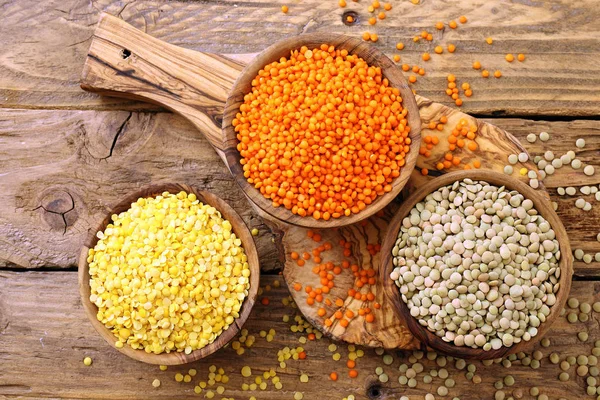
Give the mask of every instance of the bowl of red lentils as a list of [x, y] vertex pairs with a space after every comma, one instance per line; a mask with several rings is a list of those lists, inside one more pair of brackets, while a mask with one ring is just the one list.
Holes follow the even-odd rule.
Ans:
[[273, 218], [303, 227], [326, 228], [348, 225], [367, 218], [382, 209], [402, 190], [414, 168], [420, 145], [420, 119], [415, 97], [401, 71], [390, 59], [373, 46], [359, 39], [340, 35], [318, 33], [298, 36], [278, 42], [261, 53], [246, 67], [236, 82], [226, 104], [223, 122], [227, 163], [232, 173], [248, 197], [263, 211]]
[[251, 234], [241, 218], [227, 203], [215, 195], [187, 185], [175, 184], [164, 184], [149, 187], [133, 193], [115, 206], [86, 241], [79, 259], [79, 287], [85, 312], [97, 332], [114, 348], [132, 358], [147, 363], [163, 365], [176, 365], [190, 362], [206, 357], [225, 345], [237, 334], [250, 314], [258, 292], [260, 270], [256, 248]]

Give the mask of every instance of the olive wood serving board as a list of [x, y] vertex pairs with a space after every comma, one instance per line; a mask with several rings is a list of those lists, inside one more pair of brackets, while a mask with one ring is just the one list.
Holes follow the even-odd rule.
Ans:
[[[304, 290], [305, 285], [320, 286], [319, 277], [311, 271], [315, 265], [312, 257], [301, 267], [290, 256], [291, 252], [308, 252], [326, 242], [331, 242], [332, 249], [322, 253], [321, 263], [331, 262], [337, 266], [345, 260], [362, 268], [374, 270], [374, 276], [378, 277], [380, 254], [368, 249], [382, 242], [388, 223], [402, 198], [424, 182], [447, 171], [462, 169], [462, 165], [438, 172], [434, 166], [448, 151], [448, 136], [456, 123], [463, 118], [478, 126], [477, 149], [474, 153], [464, 149], [455, 153], [465, 162], [470, 163], [477, 158], [481, 163], [481, 168], [502, 171], [509, 154], [527, 152], [513, 135], [490, 124], [475, 119], [453, 108], [416, 96], [422, 127], [421, 136], [436, 135], [440, 143], [432, 149], [430, 157], [419, 156], [414, 170], [403, 192], [396, 200], [372, 217], [356, 224], [317, 232], [323, 237], [319, 244], [308, 237], [308, 229], [278, 222], [250, 202], [259, 214], [278, 232], [282, 257], [285, 262], [284, 277], [299, 308], [306, 318], [328, 336], [351, 343], [374, 347], [413, 349], [420, 345], [389, 303], [384, 301], [382, 283], [377, 281], [369, 289], [376, 297], [371, 303], [347, 297], [348, 290], [353, 287], [355, 278], [348, 267], [333, 279], [335, 285], [326, 296], [334, 303], [330, 306], [323, 305], [326, 314], [322, 317], [317, 314], [320, 303], [310, 306], [306, 302], [308, 294]], [[225, 106], [229, 93], [245, 65], [255, 58], [254, 54], [236, 55], [207, 54], [177, 47], [160, 41], [147, 35], [114, 17], [103, 13], [100, 23], [126, 32], [111, 36], [110, 29], [97, 29], [94, 38], [94, 51], [90, 51], [84, 70], [81, 86], [85, 89], [120, 97], [142, 98], [162, 105], [186, 118], [203, 133], [226, 164], [228, 158], [225, 150], [232, 145], [224, 140], [221, 128]], [[362, 316], [354, 317], [345, 330], [337, 321], [327, 328], [323, 321], [339, 310], [345, 312], [350, 309], [357, 316], [359, 308], [370, 307], [375, 320], [368, 324]], [[449, 119], [443, 131], [429, 131], [426, 125], [431, 121], [438, 121], [443, 115]], [[351, 244], [349, 256], [344, 256], [339, 243], [341, 239]], [[537, 169], [532, 161], [515, 166], [515, 176], [519, 168]], [[421, 175], [420, 168], [429, 168], [429, 176]], [[336, 298], [344, 300], [341, 307], [335, 306]], [[293, 290], [296, 283], [302, 284], [302, 291]], [[378, 310], [374, 306], [375, 301], [382, 305]]]

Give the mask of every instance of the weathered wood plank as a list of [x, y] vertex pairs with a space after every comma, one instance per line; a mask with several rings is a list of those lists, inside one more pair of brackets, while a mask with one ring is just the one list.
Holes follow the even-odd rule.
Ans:
[[[168, 113], [16, 110], [0, 109], [0, 203], [3, 211], [0, 215], [0, 266], [13, 265], [30, 268], [47, 266], [66, 267], [75, 266], [82, 241], [88, 230], [99, 222], [108, 208], [133, 190], [151, 183], [173, 181], [187, 182], [212, 191], [227, 200], [242, 216], [251, 228], [258, 227], [262, 233], [256, 238], [263, 271], [280, 267], [277, 250], [271, 241], [272, 236], [251, 208], [224, 165], [203, 136], [181, 117]], [[558, 212], [568, 231], [573, 249], [581, 248], [590, 253], [600, 252], [600, 243], [595, 240], [600, 230], [600, 204], [591, 196], [584, 197], [594, 205], [591, 211], [585, 213], [574, 207], [575, 198], [557, 196], [556, 187], [600, 184], [600, 127], [596, 121], [551, 122], [516, 119], [491, 119], [487, 120], [514, 134], [532, 154], [540, 154], [549, 149], [558, 155], [575, 148], [574, 143], [579, 136], [586, 139], [586, 148], [577, 150], [577, 156], [585, 163], [595, 164], [598, 171], [595, 176], [589, 177], [568, 167], [561, 168], [544, 182], [553, 200], [559, 203]], [[587, 264], [575, 262], [576, 275], [600, 275], [600, 263]], [[543, 145], [540, 141], [530, 145], [525, 139], [528, 133], [550, 132], [551, 140]]]
[[[347, 10], [358, 11], [359, 21], [355, 26], [345, 26], [341, 20], [342, 10], [336, 3], [312, 0], [290, 3], [290, 12], [285, 16], [279, 9], [282, 3], [269, 0], [178, 2], [103, 0], [27, 1], [4, 1], [0, 11], [0, 106], [14, 108], [36, 108], [145, 110], [158, 108], [143, 103], [103, 98], [80, 90], [78, 83], [91, 36], [100, 11], [106, 11], [118, 16], [159, 39], [190, 49], [222, 53], [255, 53], [280, 39], [305, 32], [330, 32], [359, 36], [366, 30], [378, 32], [380, 39], [376, 45], [390, 55], [395, 53], [395, 43], [402, 40], [406, 45], [401, 62], [424, 65], [428, 73], [414, 85], [418, 93], [435, 101], [448, 102], [444, 91], [447, 73], [454, 72], [460, 79], [471, 82], [474, 94], [462, 107], [467, 112], [492, 115], [596, 115], [600, 106], [600, 55], [597, 40], [600, 35], [600, 10], [594, 0], [541, 2], [501, 1], [493, 2], [478, 0], [466, 3], [456, 0], [443, 3], [428, 1], [416, 6], [407, 1], [395, 3], [387, 18], [373, 27], [367, 24], [368, 15], [365, 3], [348, 2]], [[455, 54], [434, 55], [431, 61], [424, 63], [420, 56], [424, 51], [432, 52], [434, 45], [452, 43], [458, 47]], [[470, 21], [454, 30], [435, 31], [434, 22], [455, 19], [463, 13]], [[498, 68], [504, 73], [501, 79], [484, 79], [470, 66], [475, 59], [492, 72]], [[425, 29], [434, 34], [434, 42], [413, 43], [411, 38]], [[527, 61], [508, 64], [503, 58], [509, 53], [526, 53]], [[488, 35], [495, 39], [491, 47], [483, 41]]]
[[[325, 338], [302, 345], [298, 339], [306, 333], [294, 333], [290, 331], [291, 322], [282, 322], [283, 314], [293, 318], [297, 310], [281, 303], [289, 294], [280, 277], [263, 276], [263, 286], [270, 285], [274, 289], [264, 293], [271, 301], [267, 307], [258, 302], [245, 326], [256, 339], [255, 344], [240, 357], [230, 348], [222, 349], [203, 361], [162, 371], [156, 367], [131, 360], [111, 348], [98, 336], [85, 317], [78, 295], [76, 272], [0, 272], [0, 397], [28, 399], [37, 398], [124, 399], [204, 398], [204, 393], [199, 396], [193, 392], [194, 384], [206, 379], [209, 365], [223, 367], [230, 379], [221, 397], [247, 399], [252, 395], [262, 399], [292, 399], [296, 391], [304, 392], [304, 399], [338, 400], [352, 393], [359, 399], [398, 399], [402, 394], [421, 399], [426, 393], [435, 391], [442, 381], [436, 377], [431, 385], [422, 383], [423, 372], [418, 375], [418, 387], [411, 389], [398, 384], [398, 365], [408, 362], [409, 353], [389, 352], [395, 360], [387, 367], [372, 349], [365, 349], [365, 356], [357, 360], [358, 379], [348, 378], [346, 363], [349, 352], [346, 345], [337, 343], [341, 361], [333, 361], [328, 347], [332, 342]], [[517, 381], [513, 387], [504, 389], [508, 395], [519, 389], [527, 393], [530, 386], [538, 386], [542, 392], [554, 398], [584, 398], [585, 378], [576, 377], [573, 366], [570, 371], [571, 379], [564, 383], [558, 381], [559, 368], [548, 361], [548, 354], [558, 352], [563, 360], [568, 355], [590, 354], [595, 340], [600, 339], [600, 330], [595, 313], [586, 323], [569, 324], [564, 317], [560, 318], [547, 336], [552, 341], [549, 349], [541, 348], [544, 354], [540, 368], [535, 370], [515, 362], [509, 370], [497, 364], [487, 367], [475, 361], [482, 383], [475, 385], [449, 363], [446, 368], [457, 383], [446, 398], [458, 396], [463, 399], [491, 399], [495, 390], [492, 383], [510, 373]], [[284, 387], [278, 392], [270, 381], [267, 390], [251, 392], [241, 390], [242, 383], [251, 383], [256, 376], [274, 367]], [[600, 300], [600, 282], [574, 282], [572, 293], [581, 301], [591, 302]], [[277, 351], [285, 347], [303, 346], [307, 354], [307, 360], [288, 361], [285, 370], [279, 367]], [[198, 375], [189, 383], [178, 383], [173, 379], [176, 372], [186, 373], [189, 368], [198, 369]], [[390, 379], [388, 383], [379, 383], [374, 370], [381, 365]], [[274, 341], [268, 342], [259, 336], [260, 330], [276, 329]], [[253, 378], [243, 378], [239, 372], [244, 365], [252, 366]], [[426, 372], [440, 367], [424, 358], [421, 362]], [[583, 330], [589, 332], [589, 339], [584, 343], [577, 340], [576, 333]], [[335, 370], [339, 376], [338, 382], [329, 381], [328, 374]], [[93, 359], [92, 367], [85, 367], [81, 361], [87, 356]], [[299, 382], [299, 374], [307, 374], [310, 379], [308, 383]], [[150, 384], [157, 378], [161, 380], [161, 387], [155, 390]], [[276, 279], [283, 285], [279, 288], [273, 287]]]
[[245, 197], [225, 166], [205, 138], [184, 119], [169, 113], [152, 113], [65, 111], [0, 110], [0, 203], [4, 207], [0, 217], [0, 266], [15, 265], [30, 268], [46, 266], [65, 267], [76, 265], [79, 252], [89, 229], [94, 229], [106, 213], [127, 194], [155, 183], [177, 182], [189, 184], [216, 194], [228, 202], [242, 217], [250, 228], [258, 228], [261, 233], [256, 239], [263, 271], [279, 267], [277, 252], [268, 229], [251, 209]]

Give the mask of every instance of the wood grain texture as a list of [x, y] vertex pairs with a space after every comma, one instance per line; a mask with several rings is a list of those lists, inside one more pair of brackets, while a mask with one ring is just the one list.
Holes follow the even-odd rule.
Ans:
[[[397, 319], [405, 321], [410, 330], [421, 343], [442, 353], [467, 359], [492, 359], [499, 358], [522, 351], [530, 351], [551, 327], [565, 305], [570, 291], [573, 270], [572, 266], [573, 258], [568, 236], [562, 223], [545, 196], [524, 183], [500, 173], [489, 170], [479, 170], [477, 171], [461, 171], [443, 175], [419, 187], [417, 191], [404, 201], [391, 220], [381, 248], [382, 258], [379, 278], [383, 287], [385, 301], [393, 305], [390, 309], [397, 312]], [[558, 283], [559, 289], [556, 295], [556, 304], [550, 308], [550, 313], [545, 322], [540, 325], [537, 335], [528, 342], [523, 341], [513, 346], [487, 351], [477, 348], [459, 347], [444, 341], [425, 327], [421, 326], [417, 319], [413, 318], [396, 285], [389, 277], [394, 268], [391, 252], [396, 242], [402, 222], [416, 204], [423, 200], [426, 196], [444, 186], [450, 186], [457, 181], [461, 181], [467, 178], [477, 181], [483, 181], [498, 186], [504, 186], [509, 190], [515, 190], [522, 194], [526, 199], [530, 199], [538, 213], [550, 224], [556, 235], [561, 254], [559, 265], [561, 275]]]
[[267, 227], [248, 204], [243, 194], [206, 139], [190, 124], [180, 117], [167, 113], [151, 113], [63, 111], [0, 110], [0, 201], [7, 211], [0, 213], [0, 266], [15, 266], [27, 268], [54, 267], [65, 268], [76, 265], [79, 252], [89, 232], [119, 200], [136, 190], [154, 183], [185, 182], [214, 193], [229, 203], [251, 228], [258, 228], [261, 234], [255, 238], [263, 270], [272, 270], [280, 267], [278, 253]]
[[[331, 228], [355, 223], [377, 212], [398, 195], [406, 183], [415, 164], [420, 143], [420, 122], [418, 108], [412, 92], [402, 73], [391, 60], [373, 46], [358, 39], [341, 35], [319, 34], [306, 34], [279, 41], [263, 51], [240, 72], [240, 65], [220, 56], [191, 51], [165, 43], [143, 33], [116, 17], [103, 13], [94, 34], [83, 71], [81, 87], [86, 90], [110, 96], [142, 99], [161, 105], [181, 115], [187, 119], [203, 133], [227, 165], [235, 179], [253, 205], [260, 209], [264, 217], [277, 223], [316, 228]], [[252, 86], [252, 82], [266, 65], [289, 56], [290, 52], [305, 46], [312, 50], [325, 43], [360, 57], [370, 65], [381, 68], [391, 87], [398, 89], [403, 100], [402, 105], [408, 112], [409, 137], [411, 141], [409, 154], [399, 176], [391, 183], [392, 190], [379, 197], [363, 212], [344, 217], [327, 220], [318, 220], [293, 214], [284, 207], [274, 208], [272, 200], [263, 196], [244, 176], [238, 145], [237, 133], [232, 123]]]
[[[372, 349], [365, 349], [365, 356], [357, 360], [358, 379], [348, 379], [346, 363], [348, 352], [346, 345], [337, 343], [341, 361], [333, 361], [328, 347], [333, 341], [324, 339], [301, 344], [298, 339], [307, 334], [290, 332], [290, 323], [281, 322], [283, 315], [294, 316], [297, 310], [282, 304], [283, 298], [289, 295], [283, 284], [277, 290], [273, 282], [282, 278], [263, 276], [262, 285], [270, 285], [273, 289], [263, 294], [271, 299], [268, 306], [257, 303], [245, 326], [256, 339], [256, 343], [240, 357], [227, 347], [200, 361], [184, 366], [171, 367], [164, 372], [153, 366], [135, 361], [117, 352], [98, 336], [85, 317], [78, 294], [76, 272], [0, 272], [0, 397], [30, 399], [51, 398], [104, 399], [153, 399], [176, 398], [181, 399], [204, 398], [204, 393], [198, 397], [193, 391], [194, 384], [206, 378], [210, 364], [224, 368], [230, 379], [223, 396], [246, 400], [251, 396], [271, 400], [292, 399], [295, 391], [303, 391], [305, 399], [339, 400], [352, 393], [358, 399], [397, 399], [403, 395], [418, 399], [435, 390], [442, 382], [438, 377], [429, 386], [422, 382], [423, 373], [419, 375], [417, 388], [411, 389], [398, 384], [398, 365], [408, 362], [409, 352], [387, 351], [395, 360], [387, 367]], [[545, 356], [537, 370], [514, 363], [509, 370], [498, 364], [487, 367], [476, 361], [477, 373], [483, 380], [481, 384], [474, 384], [450, 364], [446, 368], [456, 381], [456, 387], [450, 390], [449, 398], [458, 395], [461, 399], [488, 400], [495, 394], [493, 383], [509, 374], [517, 381], [512, 388], [504, 388], [507, 396], [517, 389], [527, 392], [531, 386], [536, 386], [551, 398], [585, 398], [585, 378], [576, 377], [573, 366], [569, 371], [571, 378], [568, 382], [558, 382], [559, 367], [548, 362], [547, 356], [555, 351], [562, 357], [589, 354], [595, 340], [600, 339], [599, 314], [594, 313], [587, 323], [569, 324], [564, 317], [559, 318], [547, 336], [552, 340], [550, 348], [540, 348]], [[241, 390], [241, 384], [274, 367], [284, 388], [278, 392], [270, 382], [266, 391], [249, 392]], [[600, 300], [600, 282], [573, 282], [572, 296], [591, 304]], [[307, 360], [288, 361], [286, 370], [278, 368], [277, 351], [283, 348], [302, 345], [307, 351]], [[186, 373], [190, 367], [197, 369], [199, 374], [188, 384], [174, 382], [176, 372]], [[375, 373], [376, 366], [382, 366], [390, 378], [388, 383], [380, 383]], [[272, 328], [277, 331], [272, 343], [258, 336], [258, 332]], [[239, 372], [244, 365], [252, 366], [252, 378], [243, 378]], [[425, 371], [441, 368], [431, 361], [423, 360]], [[585, 342], [578, 341], [576, 334], [581, 331], [587, 331], [590, 338]], [[334, 370], [340, 375], [337, 382], [329, 381], [328, 374]], [[298, 376], [303, 373], [311, 378], [307, 384], [300, 383]], [[82, 361], [87, 355], [94, 360], [90, 367], [84, 366]], [[160, 379], [161, 387], [155, 390], [151, 385], [153, 379]]]
[[[254, 305], [258, 291], [260, 271], [259, 261], [253, 237], [241, 218], [226, 202], [210, 192], [199, 190], [192, 186], [174, 183], [150, 186], [129, 194], [107, 212], [105, 216], [95, 229], [91, 230], [85, 242], [80, 254], [78, 269], [78, 284], [84, 310], [88, 319], [100, 336], [104, 338], [109, 345], [118, 351], [136, 360], [151, 364], [162, 365], [177, 365], [189, 363], [206, 357], [226, 345], [238, 334], [248, 317]], [[229, 327], [224, 331], [211, 343], [200, 349], [195, 350], [188, 354], [181, 352], [176, 352], [156, 354], [134, 349], [127, 345], [120, 348], [115, 347], [115, 334], [97, 319], [98, 307], [89, 300], [91, 295], [88, 257], [90, 249], [94, 248], [98, 241], [97, 232], [103, 232], [112, 221], [112, 215], [117, 215], [130, 209], [132, 204], [140, 198], [153, 198], [167, 192], [175, 195], [182, 191], [191, 194], [195, 194], [198, 200], [217, 209], [223, 218], [231, 223], [232, 229], [235, 234], [241, 241], [249, 265], [250, 275], [248, 294], [242, 305], [239, 315]]]
[[[424, 65], [428, 73], [414, 86], [420, 95], [450, 105], [444, 91], [447, 72], [455, 72], [458, 77], [471, 83], [475, 94], [462, 106], [467, 112], [492, 115], [596, 115], [600, 104], [600, 56], [596, 40], [600, 33], [600, 10], [594, 0], [541, 2], [493, 1], [478, 0], [467, 3], [455, 0], [443, 3], [428, 1], [416, 6], [406, 1], [396, 3], [385, 19], [373, 27], [367, 24], [366, 4], [349, 2], [346, 10], [355, 10], [359, 15], [359, 24], [349, 27], [340, 22], [343, 10], [334, 2], [304, 1], [290, 5], [290, 12], [285, 16], [278, 10], [282, 4], [264, 0], [237, 3], [232, 1], [179, 2], [102, 0], [32, 1], [6, 1], [0, 10], [0, 101], [3, 107], [26, 108], [109, 109], [148, 110], [156, 106], [120, 99], [108, 99], [79, 91], [79, 76], [100, 11], [112, 13], [161, 40], [193, 50], [225, 54], [257, 53], [278, 40], [302, 33], [317, 32], [344, 34], [358, 37], [366, 30], [378, 32], [380, 39], [376, 45], [388, 55], [395, 54], [395, 43], [402, 40], [407, 46], [401, 54], [403, 63]], [[432, 52], [433, 45], [451, 43], [457, 46], [457, 53], [433, 57], [427, 64], [419, 56], [426, 51]], [[436, 31], [433, 27], [438, 20], [446, 22], [464, 14], [470, 21], [455, 30]], [[489, 70], [501, 69], [504, 75], [502, 79], [484, 79], [470, 65], [477, 59]], [[425, 29], [434, 33], [434, 42], [413, 44], [412, 37]], [[526, 62], [507, 64], [504, 54], [520, 52], [527, 54]], [[491, 47], [483, 41], [488, 35], [495, 39]]]

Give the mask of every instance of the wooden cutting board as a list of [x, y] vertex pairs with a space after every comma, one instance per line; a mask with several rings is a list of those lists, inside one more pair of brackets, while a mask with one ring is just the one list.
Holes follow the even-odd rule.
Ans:
[[[373, 217], [353, 225], [314, 232], [304, 228], [282, 223], [255, 206], [256, 211], [276, 230], [280, 232], [280, 246], [285, 263], [284, 277], [300, 310], [310, 322], [332, 338], [366, 346], [409, 349], [419, 346], [397, 313], [383, 297], [382, 286], [377, 280], [380, 258], [378, 248], [387, 229], [387, 224], [398, 205], [393, 202]], [[160, 41], [107, 14], [102, 14], [94, 36], [83, 73], [82, 88], [108, 95], [143, 99], [160, 104], [185, 117], [204, 134], [227, 165], [226, 151], [232, 144], [225, 141], [221, 129], [226, 100], [233, 85], [245, 66], [255, 55], [232, 56], [202, 53], [180, 48]], [[428, 157], [420, 156], [404, 192], [395, 201], [401, 201], [403, 195], [432, 177], [480, 161], [481, 168], [502, 171], [509, 155], [527, 152], [513, 136], [494, 126], [475, 119], [459, 111], [417, 96], [417, 101], [422, 124], [421, 137], [435, 136], [440, 143], [430, 149]], [[460, 121], [476, 128], [476, 150], [472, 151], [465, 146], [453, 154], [461, 158], [459, 165], [438, 171], [436, 165], [444, 159], [450, 144], [448, 140], [454, 127]], [[357, 296], [349, 297], [349, 290], [356, 286], [355, 279], [366, 280]], [[442, 130], [427, 130], [429, 122], [439, 123], [443, 116], [447, 121]], [[302, 267], [292, 257], [292, 252], [309, 254]], [[535, 169], [534, 163], [530, 161], [515, 168], [515, 176], [519, 168]], [[307, 286], [312, 286], [314, 300], [308, 300]], [[318, 295], [318, 290], [324, 282], [329, 288]], [[322, 250], [316, 260], [312, 252], [321, 246]], [[346, 326], [342, 319], [331, 318], [338, 312], [342, 313]], [[321, 270], [312, 270], [323, 265], [325, 279], [320, 276]], [[423, 167], [430, 171], [426, 177], [420, 172]], [[315, 235], [321, 237], [319, 242], [314, 240]]]

